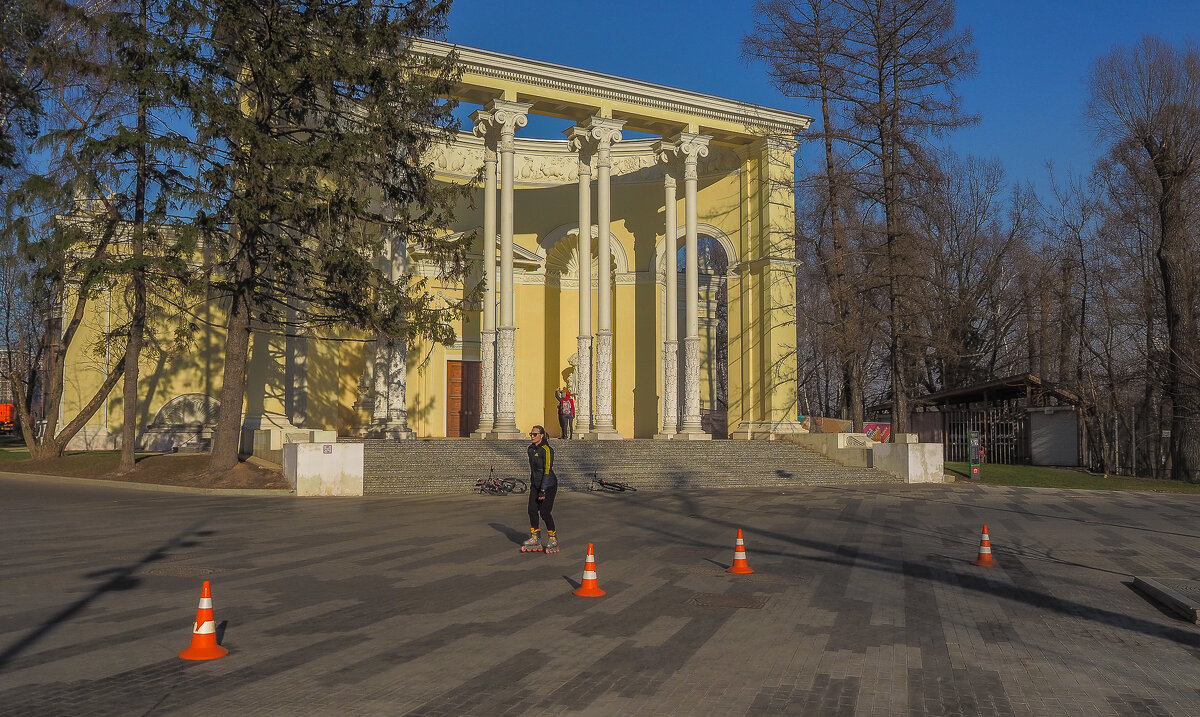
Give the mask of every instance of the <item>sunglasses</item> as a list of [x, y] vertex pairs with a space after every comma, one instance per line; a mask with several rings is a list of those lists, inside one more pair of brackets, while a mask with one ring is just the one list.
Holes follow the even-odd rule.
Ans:
[[542, 433], [538, 432], [531, 432], [527, 435], [531, 436], [535, 436], [542, 435]]

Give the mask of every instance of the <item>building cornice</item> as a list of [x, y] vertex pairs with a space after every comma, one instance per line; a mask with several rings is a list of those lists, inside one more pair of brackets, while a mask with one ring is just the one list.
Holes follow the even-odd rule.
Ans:
[[715, 96], [617, 76], [428, 39], [414, 39], [412, 49], [418, 54], [443, 57], [452, 52], [456, 53], [458, 63], [466, 73], [553, 90], [570, 92], [606, 100], [626, 103], [745, 126], [747, 135], [794, 137], [808, 128], [813, 119], [809, 116]]

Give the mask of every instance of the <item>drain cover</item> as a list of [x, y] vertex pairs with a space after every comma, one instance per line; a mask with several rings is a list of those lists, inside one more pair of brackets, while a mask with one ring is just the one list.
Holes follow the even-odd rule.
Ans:
[[146, 570], [143, 573], [150, 575], [169, 577], [200, 577], [213, 574], [219, 572], [218, 568], [191, 566], [163, 566]]
[[729, 608], [762, 609], [769, 600], [769, 596], [757, 595], [733, 595], [721, 593], [694, 593], [685, 603], [702, 607]]

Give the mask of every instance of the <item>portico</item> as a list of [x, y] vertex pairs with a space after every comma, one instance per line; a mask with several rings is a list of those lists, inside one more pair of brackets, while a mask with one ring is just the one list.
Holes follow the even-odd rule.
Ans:
[[[729, 307], [728, 364], [718, 371], [727, 377], [728, 424], [744, 437], [795, 430], [793, 194], [795, 136], [808, 126], [808, 117], [666, 87], [469, 48], [454, 47], [465, 70], [455, 98], [481, 107], [451, 145], [436, 148], [432, 158], [442, 181], [476, 183], [476, 201], [462, 205], [454, 232], [478, 231], [483, 302], [464, 319], [456, 347], [425, 347], [431, 358], [427, 368], [449, 361], [479, 364], [479, 426], [470, 434], [479, 438], [519, 437], [534, 422], [554, 428], [553, 390], [566, 384], [576, 397], [576, 434], [597, 440], [636, 437], [705, 440], [714, 432], [703, 424], [717, 397], [713, 382], [701, 381], [702, 368], [715, 375], [711, 334], [703, 347], [699, 318], [701, 302], [699, 254], [702, 217], [705, 240], [724, 248]], [[533, 113], [570, 121], [562, 141], [520, 138], [519, 132]], [[435, 404], [443, 390], [435, 370], [427, 370], [414, 395]], [[514, 246], [533, 251], [541, 265], [520, 271], [514, 269]], [[436, 410], [416, 423], [418, 435], [439, 435]], [[447, 54], [450, 45], [422, 40], [418, 52]], [[469, 293], [473, 287], [445, 286], [443, 291]], [[676, 256], [682, 238], [682, 263]]]

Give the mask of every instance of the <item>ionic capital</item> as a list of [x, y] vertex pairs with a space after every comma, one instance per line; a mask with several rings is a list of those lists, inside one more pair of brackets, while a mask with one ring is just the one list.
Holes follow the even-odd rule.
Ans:
[[665, 165], [664, 170], [664, 183], [667, 188], [674, 188], [676, 185], [676, 179], [677, 163], [679, 156], [678, 143], [672, 140], [664, 139], [654, 143], [653, 148], [654, 153], [657, 159]]
[[681, 132], [672, 139], [676, 146], [679, 156], [683, 159], [685, 179], [697, 179], [697, 159], [708, 156], [711, 136], [685, 132]]
[[528, 120], [528, 110], [532, 105], [528, 103], [522, 103], [498, 99], [493, 99], [485, 108], [486, 112], [490, 113], [499, 133], [500, 147], [502, 151], [514, 151], [515, 129], [525, 126]]
[[593, 116], [588, 118], [582, 123], [578, 127], [588, 134], [595, 143], [598, 167], [608, 167], [610, 163], [610, 151], [612, 146], [622, 139], [621, 130], [625, 124], [623, 120]]
[[469, 115], [473, 123], [473, 135], [486, 139], [495, 138], [496, 121], [493, 114], [485, 109], [475, 110]]
[[596, 148], [596, 141], [591, 135], [588, 129], [577, 125], [563, 131], [567, 138], [567, 145], [570, 150], [578, 153], [579, 161], [579, 171], [581, 175], [591, 175], [591, 160]]

